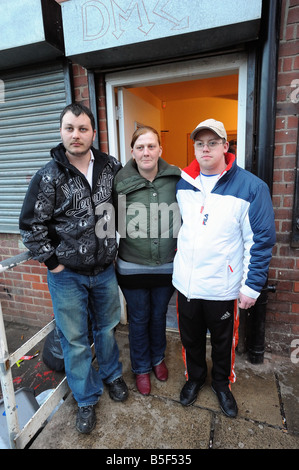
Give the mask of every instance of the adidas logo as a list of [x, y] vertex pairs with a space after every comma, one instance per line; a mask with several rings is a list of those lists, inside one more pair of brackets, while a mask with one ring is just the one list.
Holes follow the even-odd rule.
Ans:
[[231, 315], [231, 313], [227, 311], [227, 312], [219, 319], [224, 320], [230, 317]]

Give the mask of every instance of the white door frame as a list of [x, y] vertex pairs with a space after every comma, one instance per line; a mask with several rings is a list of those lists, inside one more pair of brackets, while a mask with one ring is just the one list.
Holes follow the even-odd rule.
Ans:
[[[125, 166], [125, 157], [123, 151], [121, 158], [119, 148], [124, 145], [124, 131], [123, 116], [118, 113], [123, 113], [123, 109], [117, 110], [115, 101], [116, 89], [120, 87], [142, 87], [146, 86], [192, 80], [195, 80], [238, 73], [238, 111], [237, 130], [238, 152], [238, 165], [245, 168], [246, 115], [247, 97], [247, 54], [239, 54], [231, 54], [194, 60], [190, 61], [148, 67], [126, 71], [111, 73], [106, 75], [106, 99], [109, 153], [119, 160]], [[127, 323], [127, 315], [125, 301], [119, 288], [122, 309], [121, 314], [121, 323]]]
[[[116, 109], [115, 94], [115, 88], [128, 86], [133, 87], [141, 87], [165, 83], [171, 83], [233, 74], [238, 73], [238, 113], [237, 130], [238, 152], [238, 165], [244, 168], [245, 164], [246, 113], [247, 97], [247, 55], [244, 53], [238, 53], [198, 59], [189, 61], [166, 64], [112, 73], [106, 75], [106, 96], [108, 135], [109, 153], [120, 160], [119, 149], [119, 133], [123, 136], [123, 129], [118, 130], [117, 126], [118, 110]], [[123, 165], [127, 162], [121, 161]]]

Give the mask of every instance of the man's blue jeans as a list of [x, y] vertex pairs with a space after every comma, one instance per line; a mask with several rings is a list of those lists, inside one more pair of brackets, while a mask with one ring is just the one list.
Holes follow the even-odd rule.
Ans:
[[[122, 366], [119, 360], [119, 350], [115, 339], [114, 330], [120, 319], [120, 306], [118, 286], [113, 265], [110, 265], [106, 270], [94, 276], [81, 275], [66, 268], [58, 273], [52, 273], [48, 270], [48, 285], [52, 300], [55, 318], [59, 332], [64, 356], [66, 376], [74, 397], [79, 406], [95, 405], [103, 392], [103, 382], [110, 383], [122, 375]], [[88, 314], [91, 321], [96, 355], [99, 368], [99, 372], [92, 366], [92, 355], [88, 335]]]
[[158, 287], [139, 289], [134, 289], [122, 288], [123, 293], [127, 303], [129, 322], [129, 339], [130, 347], [131, 367], [134, 374], [145, 374], [150, 372], [152, 368], [162, 362], [165, 356], [166, 342], [166, 315], [169, 301], [174, 291], [173, 286]]

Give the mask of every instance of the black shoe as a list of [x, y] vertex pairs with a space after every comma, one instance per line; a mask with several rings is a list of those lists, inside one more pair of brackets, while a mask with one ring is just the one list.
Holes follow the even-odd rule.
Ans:
[[200, 383], [189, 380], [188, 380], [183, 387], [180, 394], [180, 403], [184, 406], [189, 406], [194, 403], [197, 397], [197, 395], [199, 391], [204, 385], [204, 383]]
[[116, 401], [125, 401], [128, 396], [128, 390], [127, 386], [122, 377], [119, 377], [112, 382], [107, 384], [109, 389], [109, 394], [110, 398]]
[[238, 410], [237, 404], [234, 397], [232, 393], [229, 389], [225, 391], [217, 391], [212, 387], [213, 392], [216, 394], [219, 401], [220, 407], [222, 411], [225, 415], [229, 417], [234, 418], [237, 416]]
[[86, 434], [90, 433], [93, 429], [95, 427], [96, 421], [96, 417], [95, 410], [93, 405], [89, 405], [91, 406], [87, 406], [79, 407], [76, 420], [76, 429], [80, 432]]

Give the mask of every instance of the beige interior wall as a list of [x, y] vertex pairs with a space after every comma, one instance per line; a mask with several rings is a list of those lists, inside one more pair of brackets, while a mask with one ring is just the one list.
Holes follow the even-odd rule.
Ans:
[[209, 118], [213, 118], [223, 122], [227, 131], [237, 130], [237, 112], [238, 102], [233, 100], [214, 98], [199, 98], [199, 99], [168, 102], [166, 108], [167, 109], [163, 110], [164, 118], [163, 120], [164, 128], [168, 132], [163, 132], [164, 136], [164, 158], [170, 163], [183, 167], [187, 165], [187, 145], [188, 147], [187, 137], [200, 122]]
[[[129, 91], [156, 108], [160, 112], [161, 120], [161, 127], [160, 129], [163, 152], [162, 157], [170, 163], [175, 164], [182, 168], [187, 165], [188, 136], [200, 121], [210, 118], [214, 118], [223, 122], [226, 128], [228, 134], [235, 134], [237, 130], [238, 103], [237, 99], [238, 91], [238, 78], [235, 74], [234, 76], [218, 77], [214, 77], [210, 79], [198, 80], [196, 82], [185, 82], [154, 87], [148, 87], [130, 88]], [[189, 88], [189, 95], [193, 93], [198, 96], [190, 97], [188, 95]], [[142, 120], [145, 121], [146, 117]]]

